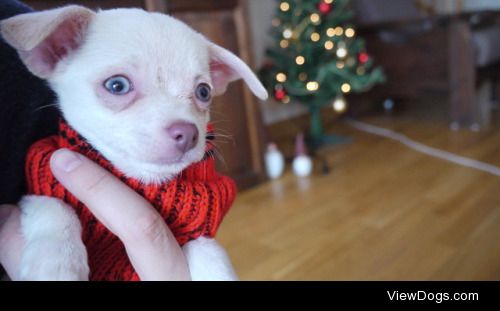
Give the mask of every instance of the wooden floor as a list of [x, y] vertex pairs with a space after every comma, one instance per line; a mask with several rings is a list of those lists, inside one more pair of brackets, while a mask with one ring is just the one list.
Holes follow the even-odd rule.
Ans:
[[[394, 141], [357, 131], [344, 123], [338, 123], [330, 130], [354, 138], [354, 143], [327, 151], [328, 159], [333, 168], [330, 175], [324, 176], [318, 172], [310, 178], [298, 179], [288, 171], [284, 177], [241, 193], [219, 231], [218, 238], [228, 251], [242, 280], [500, 280], [500, 178], [420, 154]], [[423, 143], [500, 166], [500, 125], [482, 133], [452, 132], [442, 120], [410, 115], [397, 117], [379, 116], [364, 118], [363, 121], [397, 130]]]

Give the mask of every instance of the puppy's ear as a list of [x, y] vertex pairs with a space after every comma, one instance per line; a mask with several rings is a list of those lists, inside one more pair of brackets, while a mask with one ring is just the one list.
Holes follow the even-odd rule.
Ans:
[[243, 79], [253, 93], [259, 98], [263, 100], [267, 99], [268, 95], [266, 90], [260, 81], [248, 66], [240, 59], [236, 55], [221, 47], [212, 43], [209, 43], [210, 63], [210, 71], [212, 82], [214, 85], [214, 94], [217, 95], [224, 93], [229, 83], [239, 79]]
[[42, 78], [49, 78], [59, 62], [61, 60], [81, 45], [91, 20], [96, 13], [81, 6], [72, 5], [56, 9], [32, 13], [28, 13], [15, 16], [5, 20], [0, 23], [1, 33], [6, 42], [16, 49], [24, 63], [32, 73]]

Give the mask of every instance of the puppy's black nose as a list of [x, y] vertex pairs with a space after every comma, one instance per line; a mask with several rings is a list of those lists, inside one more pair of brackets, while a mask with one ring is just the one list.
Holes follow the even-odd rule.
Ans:
[[176, 122], [171, 125], [167, 130], [169, 136], [173, 139], [178, 150], [184, 153], [192, 149], [197, 145], [199, 133], [197, 127], [193, 123], [181, 122]]

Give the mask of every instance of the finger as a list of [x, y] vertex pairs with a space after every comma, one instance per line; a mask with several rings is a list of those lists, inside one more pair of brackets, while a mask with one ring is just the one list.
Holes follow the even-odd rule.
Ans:
[[22, 236], [20, 218], [21, 214], [19, 209], [17, 207], [10, 205], [2, 205], [0, 208], [0, 262], [6, 271], [11, 280], [19, 280], [19, 270], [22, 253], [24, 246], [24, 240]]
[[189, 279], [187, 264], [182, 251], [170, 230], [159, 215], [146, 200], [110, 173], [95, 163], [80, 155], [65, 149], [60, 149], [54, 153], [51, 159], [51, 168], [54, 175], [68, 190], [87, 206], [98, 219], [123, 242], [130, 260], [142, 280], [173, 279]]

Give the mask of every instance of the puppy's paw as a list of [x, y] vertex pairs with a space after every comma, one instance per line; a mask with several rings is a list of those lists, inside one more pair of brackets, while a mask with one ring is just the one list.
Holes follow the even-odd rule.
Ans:
[[21, 260], [20, 275], [21, 280], [87, 280], [89, 273], [87, 251], [81, 239], [81, 226], [77, 216], [72, 208], [60, 200], [53, 198], [41, 196], [26, 196], [18, 203], [22, 211], [21, 225], [26, 244]]
[[48, 239], [46, 238], [33, 241], [26, 245], [21, 261], [20, 270], [20, 280], [49, 281], [81, 281], [88, 280], [89, 272], [89, 268], [87, 262], [87, 254], [86, 249], [81, 240], [72, 241], [57, 239]]
[[229, 257], [223, 247], [218, 244], [215, 239], [203, 237], [200, 237], [187, 243], [182, 247], [190, 270], [192, 281], [237, 281], [238, 278], [233, 268]]

